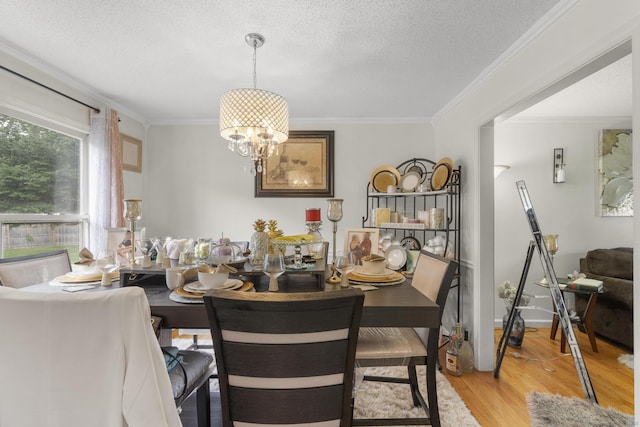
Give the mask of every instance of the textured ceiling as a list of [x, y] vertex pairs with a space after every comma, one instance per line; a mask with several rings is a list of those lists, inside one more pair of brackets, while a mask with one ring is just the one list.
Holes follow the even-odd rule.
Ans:
[[252, 49], [244, 43], [245, 33], [258, 32], [266, 36], [266, 44], [257, 51], [257, 88], [274, 91], [288, 99], [291, 119], [430, 118], [442, 109], [561, 0], [228, 0], [224, 1], [124, 0], [3, 0], [0, 16], [0, 48], [15, 53], [46, 70], [65, 77], [119, 108], [149, 123], [209, 121], [217, 119], [219, 97], [228, 89], [252, 86]]

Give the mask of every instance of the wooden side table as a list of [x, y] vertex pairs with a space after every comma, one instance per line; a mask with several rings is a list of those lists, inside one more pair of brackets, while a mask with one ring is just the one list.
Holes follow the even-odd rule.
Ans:
[[[589, 290], [575, 290], [567, 287], [563, 289], [561, 285], [567, 285], [570, 280], [558, 278], [558, 282], [561, 287], [561, 291], [564, 299], [565, 292], [580, 294], [586, 294], [590, 295], [584, 312], [571, 318], [572, 324], [576, 324], [580, 330], [584, 330], [588, 337], [593, 351], [598, 352], [597, 344], [592, 323], [593, 314], [597, 301], [599, 293], [603, 293], [605, 291]], [[555, 340], [557, 334], [559, 323], [559, 318], [554, 304], [554, 311], [550, 335], [550, 339]], [[566, 336], [561, 329], [561, 352], [566, 354]], [[537, 285], [548, 288], [549, 286], [547, 282], [535, 281]]]

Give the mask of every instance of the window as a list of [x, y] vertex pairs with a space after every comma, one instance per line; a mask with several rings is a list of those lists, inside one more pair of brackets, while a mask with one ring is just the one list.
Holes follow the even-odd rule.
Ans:
[[43, 252], [59, 249], [67, 249], [73, 262], [83, 244], [86, 217], [83, 213], [82, 193], [83, 139], [0, 113], [0, 216], [3, 258]]

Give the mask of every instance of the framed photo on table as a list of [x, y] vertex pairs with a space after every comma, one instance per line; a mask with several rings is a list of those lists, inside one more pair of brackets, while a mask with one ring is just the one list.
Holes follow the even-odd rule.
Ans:
[[350, 252], [355, 255], [355, 261], [356, 265], [362, 265], [362, 258], [365, 256], [378, 253], [379, 230], [374, 228], [347, 228], [345, 231], [345, 240], [343, 253], [346, 254]]
[[288, 140], [280, 144], [277, 152], [264, 161], [262, 173], [257, 173], [255, 183], [255, 197], [333, 197], [334, 193], [334, 131], [290, 131]]
[[[114, 228], [106, 230], [106, 241], [107, 249], [112, 249], [116, 251], [120, 264], [124, 265], [129, 264], [132, 245], [131, 238], [131, 231], [127, 228], [124, 227], [120, 228]], [[145, 227], [135, 230], [135, 240], [145, 240]]]
[[126, 265], [130, 259], [131, 245], [131, 233], [129, 229], [123, 227], [121, 228], [114, 228], [106, 230], [106, 241], [107, 249], [116, 251], [118, 255], [118, 260], [121, 265]]

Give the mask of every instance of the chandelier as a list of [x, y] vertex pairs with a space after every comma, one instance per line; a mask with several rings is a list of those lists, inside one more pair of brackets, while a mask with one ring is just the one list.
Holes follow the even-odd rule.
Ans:
[[250, 172], [254, 175], [263, 171], [263, 162], [272, 155], [278, 153], [278, 144], [288, 140], [288, 108], [287, 101], [279, 95], [268, 91], [257, 89], [256, 64], [256, 50], [264, 44], [265, 39], [261, 34], [251, 33], [245, 36], [246, 43], [253, 48], [253, 88], [234, 89], [227, 92], [220, 98], [220, 114], [219, 123], [221, 136], [228, 141], [228, 149], [244, 157], [249, 157], [253, 164]]

